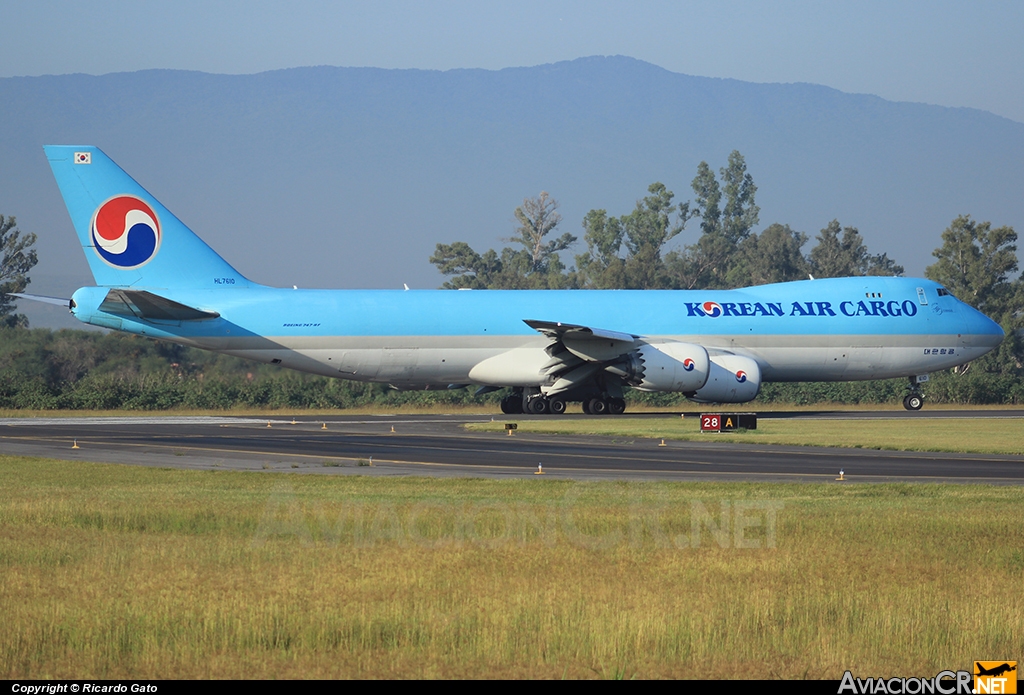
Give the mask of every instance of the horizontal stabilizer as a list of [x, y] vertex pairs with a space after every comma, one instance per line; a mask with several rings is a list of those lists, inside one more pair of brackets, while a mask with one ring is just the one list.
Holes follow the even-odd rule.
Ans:
[[11, 296], [34, 301], [62, 306], [66, 308], [70, 308], [70, 299], [18, 293], [7, 293]]
[[219, 313], [202, 310], [178, 303], [147, 291], [111, 289], [99, 307], [102, 312], [128, 317], [135, 317], [147, 320], [181, 322], [214, 319], [220, 317]]

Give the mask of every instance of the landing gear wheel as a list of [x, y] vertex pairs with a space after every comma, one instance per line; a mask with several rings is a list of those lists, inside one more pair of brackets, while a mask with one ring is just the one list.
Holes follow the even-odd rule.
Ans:
[[526, 411], [532, 414], [542, 415], [548, 413], [548, 401], [542, 397], [533, 397], [527, 403]]
[[904, 407], [908, 410], [917, 411], [921, 409], [923, 405], [923, 397], [919, 394], [909, 394], [904, 398], [903, 403]]
[[626, 403], [624, 399], [618, 398], [613, 398], [608, 400], [608, 413], [614, 415], [619, 415], [624, 413], [626, 408]]
[[566, 412], [566, 402], [560, 398], [552, 398], [548, 400], [548, 408], [550, 413], [554, 415], [560, 415]]
[[502, 398], [500, 402], [500, 407], [503, 414], [521, 414], [523, 411], [523, 401], [521, 396], [513, 394]]
[[582, 401], [582, 409], [585, 414], [593, 414], [590, 408], [590, 399]]
[[589, 413], [596, 415], [603, 415], [608, 413], [608, 403], [604, 400], [600, 398], [593, 398], [586, 403], [589, 407]]

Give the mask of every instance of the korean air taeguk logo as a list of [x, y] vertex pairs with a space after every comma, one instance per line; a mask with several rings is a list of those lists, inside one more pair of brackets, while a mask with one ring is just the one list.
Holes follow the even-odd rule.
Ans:
[[95, 252], [107, 263], [117, 268], [130, 269], [139, 267], [147, 263], [156, 255], [161, 239], [160, 223], [152, 207], [147, 203], [136, 197], [128, 195], [119, 195], [108, 200], [98, 207], [93, 217], [90, 231]]
[[721, 305], [716, 302], [706, 301], [702, 303], [700, 308], [705, 315], [712, 318], [716, 318], [721, 316], [723, 312]]
[[695, 367], [695, 361], [691, 358], [688, 357], [683, 360], [683, 366], [684, 370], [688, 372], [692, 371]]

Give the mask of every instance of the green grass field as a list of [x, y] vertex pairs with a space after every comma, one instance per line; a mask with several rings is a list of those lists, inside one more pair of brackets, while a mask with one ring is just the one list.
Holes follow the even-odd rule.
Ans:
[[859, 675], [926, 675], [969, 666], [973, 659], [1019, 659], [1024, 653], [1024, 489], [1017, 487], [922, 485], [824, 485], [673, 483], [578, 483], [531, 476], [518, 480], [394, 478], [169, 470], [0, 456], [0, 678], [541, 677], [549, 678], [718, 677], [839, 678], [846, 668]]
[[1024, 419], [804, 420], [781, 420], [759, 419], [757, 430], [723, 433], [700, 433], [698, 416], [689, 414], [686, 418], [668, 417], [662, 419], [618, 417], [601, 417], [582, 419], [516, 420], [513, 415], [492, 423], [468, 424], [467, 429], [475, 431], [503, 431], [506, 421], [516, 421], [519, 432], [549, 433], [692, 441], [879, 449], [910, 451], [941, 451], [975, 453], [1024, 454]]

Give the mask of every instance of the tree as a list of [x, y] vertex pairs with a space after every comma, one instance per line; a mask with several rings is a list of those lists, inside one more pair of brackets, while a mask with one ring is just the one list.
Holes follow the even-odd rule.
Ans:
[[[665, 245], [682, 231], [687, 221], [691, 216], [689, 202], [678, 206], [673, 204], [674, 193], [662, 183], [654, 182], [648, 188], [648, 195], [637, 201], [634, 209], [630, 214], [611, 219], [603, 209], [589, 211], [583, 221], [588, 253], [576, 257], [578, 284], [583, 287], [601, 289], [659, 289], [670, 287], [662, 254]], [[625, 257], [620, 256], [624, 246]]]
[[508, 240], [521, 244], [529, 254], [531, 262], [530, 273], [547, 273], [551, 262], [558, 259], [557, 253], [567, 248], [576, 241], [576, 237], [567, 232], [557, 239], [545, 243], [545, 238], [555, 229], [562, 219], [557, 212], [558, 204], [546, 191], [542, 191], [538, 197], [524, 199], [523, 204], [514, 211], [515, 218], [520, 224], [518, 230], [519, 236]]
[[934, 250], [932, 255], [938, 259], [936, 263], [928, 267], [925, 272], [928, 278], [940, 283], [961, 300], [990, 315], [1000, 315], [1008, 310], [1007, 302], [1015, 291], [1008, 281], [1009, 276], [1017, 271], [1016, 242], [1017, 236], [1012, 227], [1006, 226], [992, 229], [990, 222], [977, 223], [968, 216], [964, 215], [956, 218], [942, 234], [942, 246]]
[[443, 275], [454, 276], [443, 284], [444, 289], [485, 289], [495, 282], [502, 268], [498, 255], [493, 249], [482, 255], [473, 250], [466, 242], [457, 241], [452, 244], [437, 244], [435, 252], [429, 259], [432, 264], [436, 265]]
[[672, 218], [678, 208], [671, 203], [674, 195], [664, 184], [657, 182], [648, 187], [649, 195], [638, 201], [633, 212], [620, 218], [623, 242], [628, 252], [624, 267], [625, 287], [632, 289], [658, 289], [667, 287], [662, 256], [662, 247], [682, 231], [686, 220], [688, 204], [678, 209], [681, 215], [674, 224]]
[[787, 225], [774, 223], [758, 234], [750, 234], [739, 246], [739, 257], [730, 269], [727, 279], [730, 287], [736, 287], [793, 281], [807, 278], [809, 265], [801, 251], [808, 238], [805, 234], [793, 230]]
[[[1000, 323], [1006, 335], [998, 349], [979, 359], [981, 371], [1018, 379], [1024, 369], [1024, 342], [1021, 338], [1024, 322], [1020, 308], [1024, 303], [1024, 277], [1012, 282], [1008, 278], [1018, 270], [1016, 241], [1018, 237], [1012, 227], [1006, 226], [993, 229], [990, 222], [975, 222], [967, 214], [956, 218], [942, 234], [942, 246], [932, 252], [938, 261], [925, 269], [926, 277], [940, 283], [957, 298], [971, 305]], [[966, 372], [968, 364], [956, 372]]]
[[818, 244], [810, 251], [810, 272], [818, 278], [861, 276], [867, 275], [876, 276], [902, 275], [904, 268], [888, 258], [887, 254], [870, 255], [861, 235], [855, 227], [841, 227], [840, 222], [834, 218], [820, 233], [817, 238]]
[[[695, 194], [695, 201], [673, 205], [674, 194], [661, 182], [652, 183], [648, 190], [649, 195], [638, 201], [632, 213], [616, 218], [608, 217], [606, 210], [590, 210], [583, 222], [588, 253], [576, 257], [578, 284], [584, 287], [638, 289], [712, 287], [726, 287], [729, 268], [736, 260], [739, 244], [748, 237], [758, 221], [759, 209], [755, 203], [756, 188], [740, 153], [734, 150], [729, 156], [727, 166], [720, 169], [721, 185], [707, 162], [701, 161], [691, 185]], [[702, 234], [697, 243], [683, 250], [666, 252], [666, 245], [684, 230], [686, 222], [699, 216]]]
[[24, 315], [14, 313], [16, 299], [9, 296], [9, 293], [22, 293], [30, 282], [28, 272], [37, 264], [37, 255], [35, 250], [31, 248], [36, 240], [36, 235], [32, 233], [23, 234], [18, 230], [15, 217], [5, 217], [0, 214], [0, 326], [12, 327], [17, 326], [28, 327], [28, 320]]
[[557, 211], [558, 203], [544, 191], [538, 197], [524, 199], [523, 205], [514, 210], [518, 235], [506, 240], [518, 244], [523, 248], [505, 247], [499, 252], [491, 249], [482, 254], [477, 253], [465, 241], [451, 244], [437, 244], [435, 252], [429, 259], [444, 275], [454, 276], [442, 286], [448, 289], [470, 288], [479, 289], [541, 289], [566, 287], [569, 281], [558, 255], [576, 241], [576, 237], [568, 233], [554, 240], [546, 241], [546, 237], [554, 231], [561, 220]]
[[682, 254], [676, 253], [666, 260], [674, 277], [674, 286], [686, 288], [725, 288], [730, 286], [730, 271], [740, 258], [739, 247], [749, 236], [759, 220], [759, 208], [755, 202], [756, 186], [751, 175], [747, 171], [744, 157], [735, 149], [728, 157], [727, 166], [720, 169], [721, 186], [707, 163], [702, 161], [698, 166], [697, 174], [691, 183], [695, 196], [692, 215], [701, 217], [701, 236], [695, 244], [686, 248]]
[[576, 256], [577, 278], [579, 286], [589, 288], [620, 288], [625, 286], [625, 262], [619, 255], [623, 234], [623, 227], [620, 219], [616, 217], [608, 217], [606, 209], [589, 210], [583, 221], [584, 237], [588, 250], [586, 254]]

